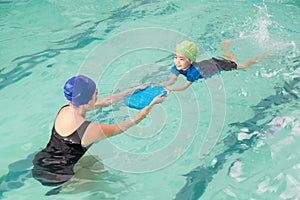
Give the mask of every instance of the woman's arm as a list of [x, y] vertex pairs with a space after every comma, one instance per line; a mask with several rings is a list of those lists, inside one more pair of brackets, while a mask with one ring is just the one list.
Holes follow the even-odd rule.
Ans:
[[106, 107], [112, 104], [121, 100], [126, 96], [133, 93], [138, 90], [142, 90], [146, 88], [149, 85], [142, 85], [140, 86], [134, 87], [134, 88], [123, 91], [112, 95], [104, 98], [99, 101], [98, 100], [95, 104], [95, 108]]
[[90, 123], [82, 139], [82, 146], [86, 146], [98, 140], [100, 140], [104, 138], [119, 134], [125, 131], [129, 128], [137, 124], [145, 118], [155, 104], [163, 102], [165, 98], [161, 95], [155, 97], [151, 103], [147, 106], [140, 110], [136, 115], [136, 116], [131, 119], [127, 121], [120, 122], [115, 124], [108, 124]]

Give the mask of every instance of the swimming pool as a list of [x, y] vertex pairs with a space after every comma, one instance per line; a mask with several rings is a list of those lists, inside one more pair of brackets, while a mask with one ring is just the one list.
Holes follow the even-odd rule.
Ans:
[[[46, 197], [50, 199], [236, 199], [300, 199], [299, 150], [297, 142], [300, 133], [299, 112], [300, 20], [300, 3], [295, 0], [236, 1], [132, 1], [86, 1], [76, 2], [51, 0], [39, 1], [0, 1], [1, 46], [0, 51], [1, 133], [2, 137], [1, 154], [1, 199], [27, 199], [31, 197], [42, 199], [51, 188], [42, 186], [30, 176], [31, 160], [33, 155], [47, 144], [54, 119], [58, 110], [65, 102], [62, 92], [62, 86], [68, 78], [78, 73], [89, 74], [98, 83], [99, 97], [139, 84], [160, 82], [167, 79], [172, 61], [172, 50], [181, 38], [189, 38], [197, 42], [204, 51], [198, 58], [221, 55], [220, 43], [223, 39], [235, 38], [231, 48], [241, 60], [259, 53], [269, 53], [269, 57], [248, 69], [223, 73], [205, 81], [199, 81], [186, 91], [170, 95], [163, 104], [153, 109], [151, 115], [137, 127], [131, 129], [123, 134], [95, 144], [85, 159], [85, 164], [93, 169], [84, 170], [75, 178], [64, 186], [60, 194]], [[105, 123], [124, 119], [137, 112], [121, 104], [91, 113], [91, 119]], [[94, 158], [101, 159], [106, 172], [99, 173], [99, 160]]]

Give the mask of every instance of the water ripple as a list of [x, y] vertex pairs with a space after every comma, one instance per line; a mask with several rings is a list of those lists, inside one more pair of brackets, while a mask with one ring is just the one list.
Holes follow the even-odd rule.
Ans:
[[[252, 107], [255, 114], [254, 117], [243, 122], [232, 123], [231, 126], [234, 129], [227, 133], [228, 136], [222, 141], [228, 148], [223, 152], [215, 156], [216, 163], [212, 166], [207, 167], [203, 166], [197, 167], [188, 173], [184, 175], [186, 178], [186, 183], [184, 187], [178, 192], [175, 199], [181, 199], [192, 200], [200, 198], [204, 193], [209, 183], [213, 180], [213, 176], [219, 172], [227, 161], [228, 157], [235, 153], [241, 154], [255, 145], [257, 141], [263, 134], [252, 134], [257, 131], [258, 132], [265, 131], [269, 130], [270, 121], [269, 116], [276, 116], [276, 113], [280, 110], [282, 105], [287, 104], [298, 101], [299, 97], [295, 95], [292, 91], [293, 89], [299, 87], [296, 85], [300, 82], [300, 78], [295, 78], [289, 82], [285, 82], [283, 88], [287, 92], [283, 93], [276, 88], [278, 92], [275, 94], [261, 100], [256, 106]], [[245, 126], [251, 137], [246, 137], [242, 140], [238, 140], [235, 134], [236, 130], [245, 129]], [[264, 122], [257, 122], [262, 120]]]
[[[85, 25], [89, 26], [87, 29], [61, 40], [56, 41], [52, 42], [57, 45], [57, 48], [51, 48], [32, 54], [20, 56], [12, 60], [13, 63], [15, 63], [15, 68], [5, 73], [3, 72], [5, 68], [0, 69], [1, 72], [0, 77], [0, 90], [28, 76], [33, 73], [32, 69], [38, 66], [45, 62], [50, 58], [55, 57], [59, 55], [64, 51], [70, 51], [79, 49], [84, 48], [95, 41], [99, 41], [103, 40], [106, 35], [115, 29], [119, 27], [126, 21], [132, 21], [132, 20], [145, 18], [146, 16], [153, 15], [162, 15], [169, 14], [176, 11], [179, 8], [173, 3], [168, 3], [164, 6], [158, 5], [150, 9], [149, 5], [153, 6], [152, 5], [156, 2], [150, 1], [136, 1], [133, 3], [127, 4], [110, 12], [110, 16], [104, 19], [93, 22], [92, 20], [85, 20], [72, 27], [75, 28], [79, 28]], [[102, 34], [96, 33], [99, 32], [98, 27], [102, 23], [107, 23], [107, 28], [103, 30]], [[101, 35], [96, 37], [93, 35]]]

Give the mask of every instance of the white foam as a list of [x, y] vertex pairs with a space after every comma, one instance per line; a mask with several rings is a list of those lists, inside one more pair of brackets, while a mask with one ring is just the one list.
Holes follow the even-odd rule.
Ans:
[[272, 23], [271, 18], [270, 20], [271, 15], [269, 15], [267, 10], [267, 6], [264, 4], [263, 6], [259, 6], [255, 5], [258, 9], [258, 11], [256, 15], [256, 20], [254, 23], [254, 24], [256, 27], [256, 29], [254, 29], [255, 39], [257, 39], [258, 42], [261, 43], [269, 41], [270, 37], [270, 35], [268, 29], [269, 26], [273, 24]]
[[290, 124], [294, 121], [294, 118], [287, 116], [280, 117], [278, 116], [276, 117], [269, 123], [267, 124], [270, 126], [270, 130], [273, 131], [277, 131], [285, 127]]
[[229, 175], [233, 178], [238, 182], [240, 182], [244, 180], [246, 178], [241, 178], [242, 173], [242, 169], [243, 163], [241, 161], [238, 161], [234, 162], [230, 169]]

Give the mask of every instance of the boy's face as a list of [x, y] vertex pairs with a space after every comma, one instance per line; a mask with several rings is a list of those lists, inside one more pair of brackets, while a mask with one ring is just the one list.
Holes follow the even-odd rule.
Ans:
[[180, 53], [181, 52], [176, 51], [174, 57], [174, 63], [175, 65], [178, 70], [186, 70], [190, 67], [192, 63], [187, 57]]

